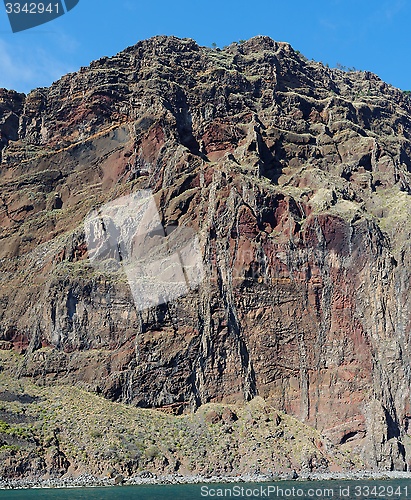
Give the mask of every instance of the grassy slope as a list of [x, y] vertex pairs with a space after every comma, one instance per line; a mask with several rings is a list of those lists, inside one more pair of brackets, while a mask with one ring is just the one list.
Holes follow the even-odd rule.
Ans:
[[[275, 410], [259, 397], [242, 406], [207, 404], [194, 413], [177, 416], [153, 410], [137, 408], [118, 403], [114, 403], [75, 387], [60, 385], [53, 387], [40, 387], [24, 379], [17, 380], [10, 375], [21, 360], [20, 356], [10, 351], [0, 351], [0, 363], [3, 369], [0, 374], [0, 438], [0, 476], [57, 476], [66, 473], [77, 475], [87, 472], [103, 477], [115, 472], [132, 475], [145, 470], [157, 473], [167, 473], [216, 475], [262, 472], [280, 473], [297, 468], [323, 470], [328, 460], [334, 469], [351, 467], [346, 453], [333, 448], [321, 439], [319, 433], [291, 417]], [[31, 395], [35, 400], [27, 402], [23, 396]], [[18, 399], [12, 402], [3, 399]]]

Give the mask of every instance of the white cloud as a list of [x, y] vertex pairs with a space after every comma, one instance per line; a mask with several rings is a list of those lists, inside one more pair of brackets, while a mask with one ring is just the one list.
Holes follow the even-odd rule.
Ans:
[[0, 39], [0, 87], [16, 90], [20, 92], [28, 92], [34, 88], [44, 86], [48, 86], [54, 81], [58, 79], [65, 74], [73, 70], [68, 64], [63, 62], [58, 59], [42, 46], [30, 43], [30, 36], [12, 44], [4, 40]]
[[131, 11], [136, 11], [138, 8], [138, 6], [136, 2], [135, 1], [131, 1], [127, 0], [123, 2], [122, 1], [122, 5], [126, 10]]
[[60, 29], [58, 32], [54, 33], [54, 38], [55, 42], [61, 50], [68, 54], [75, 54], [79, 50], [81, 46], [78, 40], [72, 36], [65, 32]]
[[400, 13], [406, 5], [406, 2], [403, 0], [398, 0], [395, 2], [390, 2], [386, 4], [384, 11], [384, 15], [387, 20], [390, 21]]
[[389, 23], [395, 22], [398, 17], [402, 12], [407, 5], [406, 0], [388, 0], [374, 6], [374, 9], [370, 15], [367, 20], [367, 26], [373, 30], [377, 24], [386, 26], [388, 22]]

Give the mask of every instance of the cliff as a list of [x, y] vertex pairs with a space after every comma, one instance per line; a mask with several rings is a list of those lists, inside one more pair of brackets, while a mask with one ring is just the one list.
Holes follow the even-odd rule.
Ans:
[[[257, 398], [280, 414], [294, 418], [321, 439], [308, 468], [406, 470], [410, 465], [411, 442], [407, 432], [410, 414], [410, 230], [408, 223], [411, 206], [411, 102], [408, 96], [368, 72], [343, 72], [306, 59], [288, 45], [262, 36], [221, 49], [207, 49], [186, 38], [156, 37], [129, 48], [114, 57], [103, 58], [51, 85], [26, 95], [0, 90], [1, 165], [0, 170], [0, 344], [4, 380], [18, 380], [24, 393], [32, 382], [46, 391], [61, 387], [92, 392], [118, 403], [179, 413], [185, 419], [208, 403], [239, 407]], [[98, 266], [91, 261], [85, 222], [92, 212], [142, 193], [152, 193], [164, 233], [140, 250], [140, 259], [159, 242], [178, 249], [178, 235], [190, 230], [201, 256], [201, 275], [190, 288], [150, 307], [139, 307], [125, 267], [113, 253], [103, 256]], [[25, 454], [20, 450], [4, 449], [12, 461]], [[151, 260], [153, 276], [165, 269]], [[276, 467], [302, 467], [303, 458], [299, 463]], [[67, 472], [69, 466], [63, 461], [59, 470]], [[338, 460], [340, 452], [351, 458]]]

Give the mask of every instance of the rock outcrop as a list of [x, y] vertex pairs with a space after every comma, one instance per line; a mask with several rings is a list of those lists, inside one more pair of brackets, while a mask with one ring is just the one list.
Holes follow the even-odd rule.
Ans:
[[[302, 58], [291, 46], [262, 36], [218, 50], [207, 49], [186, 38], [156, 37], [131, 47], [112, 58], [103, 58], [51, 85], [24, 95], [2, 89], [0, 99], [1, 164], [0, 247], [0, 348], [17, 350], [21, 359], [15, 376], [34, 379], [39, 385], [70, 384], [143, 408], [176, 408], [187, 413], [206, 403], [238, 403], [259, 396], [280, 411], [286, 412], [318, 430], [332, 447], [360, 454], [367, 469], [406, 470], [410, 465], [410, 381], [411, 323], [410, 284], [411, 102], [408, 96], [367, 72], [342, 72]], [[145, 310], [137, 310], [127, 279], [115, 259], [107, 259], [106, 267], [94, 268], [89, 260], [83, 223], [91, 209], [140, 190], [152, 190], [164, 227], [189, 228], [197, 235], [202, 254], [202, 283], [176, 300]]]

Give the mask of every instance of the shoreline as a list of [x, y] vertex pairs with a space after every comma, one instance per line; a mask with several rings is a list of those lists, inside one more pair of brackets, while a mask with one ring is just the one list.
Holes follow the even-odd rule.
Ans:
[[395, 471], [358, 471], [354, 472], [332, 472], [316, 473], [302, 472], [295, 478], [292, 472], [279, 475], [257, 474], [244, 474], [237, 476], [204, 476], [198, 475], [186, 476], [177, 474], [167, 475], [157, 475], [153, 473], [142, 473], [138, 475], [126, 478], [119, 475], [114, 478], [101, 478], [86, 474], [76, 477], [69, 476], [60, 478], [38, 479], [29, 478], [13, 479], [5, 479], [0, 477], [0, 490], [51, 489], [86, 488], [128, 486], [156, 486], [167, 485], [200, 484], [259, 483], [289, 481], [301, 482], [306, 481], [325, 481], [378, 480], [383, 481], [395, 479], [411, 479], [411, 472]]

